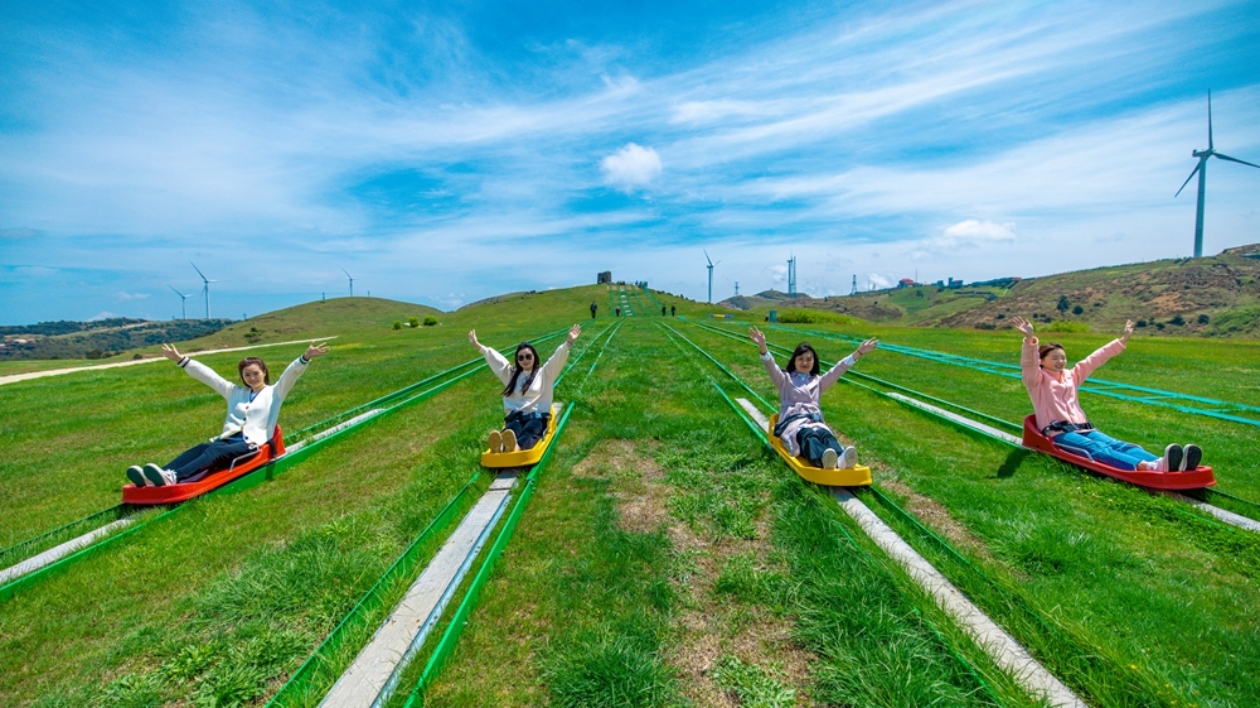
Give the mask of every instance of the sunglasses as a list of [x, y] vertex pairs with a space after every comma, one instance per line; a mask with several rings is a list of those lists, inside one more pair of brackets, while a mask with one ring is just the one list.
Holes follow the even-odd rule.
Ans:
[[534, 355], [528, 352], [524, 352], [517, 355], [517, 361], [528, 361], [534, 359]]

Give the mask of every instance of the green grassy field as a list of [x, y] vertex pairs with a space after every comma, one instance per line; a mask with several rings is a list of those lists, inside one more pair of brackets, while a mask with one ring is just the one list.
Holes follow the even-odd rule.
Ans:
[[[315, 361], [286, 403], [280, 423], [292, 431], [475, 357], [465, 333], [501, 348], [578, 322], [588, 326], [578, 349], [609, 325], [614, 304], [627, 308], [625, 326], [606, 344], [594, 377], [569, 376], [556, 394], [575, 408], [565, 433], [454, 652], [426, 696], [426, 705], [712, 705], [1035, 706], [820, 490], [799, 480], [761, 446], [709, 380], [737, 392], [718, 370], [659, 327], [662, 303], [697, 321], [713, 308], [632, 288], [591, 286], [508, 297], [442, 315], [439, 327], [391, 330], [420, 308], [367, 298], [316, 303], [237, 325], [203, 348], [221, 346], [255, 327], [276, 341], [337, 333], [331, 356]], [[438, 395], [346, 436], [266, 484], [192, 503], [93, 556], [37, 581], [0, 605], [0, 705], [251, 705], [265, 703], [466, 481], [483, 490], [491, 478], [476, 465], [484, 435], [501, 416], [495, 379], [484, 370]], [[853, 386], [840, 385], [823, 399], [829, 421], [861, 449], [879, 488], [958, 550], [961, 561], [867, 494], [867, 503], [1093, 706], [1248, 706], [1260, 696], [1257, 606], [1260, 537], [1210, 522], [1183, 505], [981, 439]], [[118, 502], [126, 464], [168, 458], [219, 429], [223, 402], [170, 364], [159, 363], [15, 383], [0, 387], [10, 410], [34, 411], [55, 396], [53, 414], [20, 416], [0, 428], [7, 456], [0, 464], [0, 548]], [[1244, 342], [1136, 339], [1099, 377], [1256, 404], [1257, 359]], [[1257, 435], [1238, 426], [1095, 397], [1082, 400], [1103, 429], [1151, 446], [1169, 434], [1201, 440], [1225, 490], [1260, 500], [1260, 471], [1247, 457]], [[879, 351], [858, 370], [1016, 421], [1029, 406], [1020, 382]], [[1018, 338], [1008, 333], [890, 328], [869, 330], [890, 341], [1006, 362], [1017, 356]], [[670, 323], [766, 396], [772, 393], [751, 346], [675, 319]], [[1074, 358], [1106, 340], [1101, 335], [1058, 335]], [[302, 351], [294, 345], [264, 351], [275, 369]], [[852, 347], [814, 340], [825, 358], [840, 358]], [[239, 355], [221, 354], [204, 361], [228, 373]], [[368, 614], [359, 643], [383, 616], [388, 603]], [[808, 325], [810, 330], [867, 334], [852, 327]], [[771, 340], [791, 347], [794, 336], [773, 330]], [[385, 588], [386, 600], [400, 597], [406, 582]], [[601, 308], [598, 322], [588, 320], [592, 300]]]

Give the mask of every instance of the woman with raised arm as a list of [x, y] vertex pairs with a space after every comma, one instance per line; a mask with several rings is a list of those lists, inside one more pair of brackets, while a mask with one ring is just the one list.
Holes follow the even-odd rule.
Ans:
[[489, 435], [489, 448], [491, 453], [508, 452], [532, 449], [546, 434], [551, 414], [554, 384], [565, 364], [572, 344], [581, 333], [580, 325], [574, 324], [569, 331], [567, 338], [547, 361], [540, 365], [537, 350], [528, 343], [518, 344], [514, 357], [514, 364], [509, 362], [496, 350], [479, 343], [474, 329], [469, 332], [469, 341], [485, 358], [490, 369], [505, 386], [502, 392], [505, 414], [504, 429], [491, 431]]
[[1199, 446], [1170, 444], [1165, 449], [1163, 457], [1156, 456], [1135, 444], [1116, 440], [1098, 431], [1089, 421], [1078, 401], [1079, 388], [1093, 371], [1124, 350], [1133, 330], [1133, 321], [1127, 321], [1122, 336], [1108, 343], [1068, 370], [1065, 350], [1061, 344], [1052, 342], [1043, 344], [1034, 336], [1032, 323], [1021, 317], [1011, 319], [1015, 328], [1024, 334], [1021, 358], [1022, 379], [1034, 407], [1037, 428], [1058, 447], [1068, 452], [1123, 470], [1173, 472], [1197, 469], [1203, 455]]
[[857, 465], [857, 454], [854, 447], [842, 447], [824, 421], [820, 406], [821, 395], [834, 384], [862, 356], [878, 347], [878, 339], [872, 338], [862, 342], [856, 350], [821, 376], [818, 356], [812, 346], [803, 342], [797, 346], [783, 369], [779, 369], [768, 350], [765, 335], [753, 326], [749, 331], [750, 338], [758, 345], [761, 361], [779, 393], [780, 401], [779, 419], [774, 431], [792, 455], [805, 458], [813, 465], [824, 469], [851, 468]]
[[314, 358], [325, 355], [329, 350], [326, 344], [311, 342], [306, 352], [288, 366], [274, 386], [270, 383], [268, 367], [260, 357], [248, 357], [238, 362], [238, 374], [244, 385], [233, 384], [205, 365], [179, 353], [174, 345], [164, 344], [162, 353], [193, 378], [205, 384], [226, 399], [228, 409], [222, 430], [219, 435], [184, 452], [162, 467], [152, 463], [127, 469], [127, 478], [137, 486], [163, 486], [182, 482], [200, 473], [258, 449], [273, 437], [282, 403], [296, 382]]

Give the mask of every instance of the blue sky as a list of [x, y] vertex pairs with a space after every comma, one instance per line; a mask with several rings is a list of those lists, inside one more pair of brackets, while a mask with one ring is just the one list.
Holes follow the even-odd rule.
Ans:
[[[786, 259], [797, 256], [798, 289], [821, 296], [916, 275], [922, 280], [1026, 276], [1191, 254], [1195, 206], [1193, 185], [1173, 199], [1207, 141], [1207, 91], [1212, 90], [1216, 148], [1233, 157], [1260, 164], [1260, 2], [751, 3], [674, 1], [667, 3], [464, 2], [429, 8], [425, 4], [293, 3], [5, 3], [0, 17], [0, 324], [114, 315], [167, 319], [180, 313], [178, 291], [200, 292], [194, 261], [211, 279], [212, 314], [237, 318], [348, 291], [343, 267], [355, 277], [355, 292], [451, 308], [500, 292], [588, 284], [600, 270], [702, 300], [706, 292], [705, 249], [715, 258], [714, 299], [785, 286]], [[1213, 160], [1208, 171], [1205, 253], [1260, 240], [1260, 169]], [[192, 317], [205, 313], [198, 295], [187, 302]]]

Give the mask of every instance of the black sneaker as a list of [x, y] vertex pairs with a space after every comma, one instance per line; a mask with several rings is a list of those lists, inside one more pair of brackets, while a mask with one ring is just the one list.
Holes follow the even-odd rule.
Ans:
[[134, 486], [139, 487], [149, 486], [147, 481], [143, 475], [142, 470], [140, 466], [132, 465], [127, 470], [126, 475], [128, 479]]
[[174, 484], [176, 481], [174, 472], [162, 468], [153, 463], [147, 463], [143, 469], [143, 474], [152, 486], [164, 486], [170, 484]]
[[1202, 452], [1199, 446], [1193, 444], [1189, 444], [1184, 447], [1185, 456], [1179, 469], [1182, 471], [1194, 472], [1200, 464], [1202, 457]]
[[1170, 472], [1175, 472], [1182, 469], [1183, 455], [1183, 450], [1181, 446], [1176, 444], [1171, 444], [1166, 447], [1164, 458], [1165, 463], [1163, 471]]

